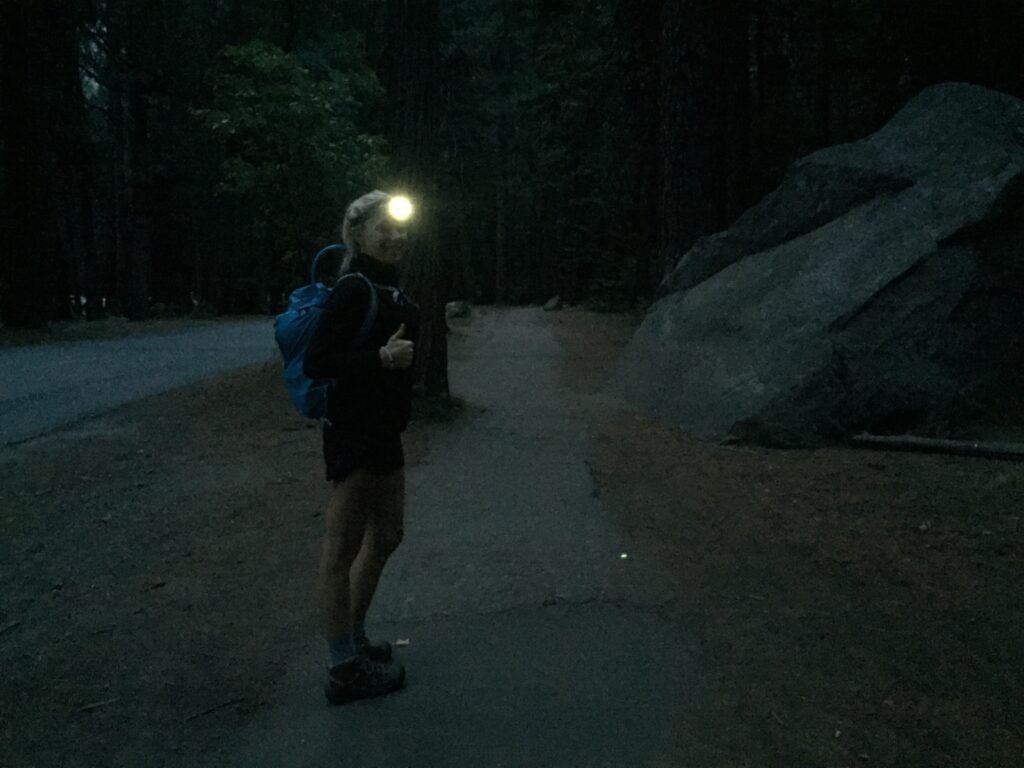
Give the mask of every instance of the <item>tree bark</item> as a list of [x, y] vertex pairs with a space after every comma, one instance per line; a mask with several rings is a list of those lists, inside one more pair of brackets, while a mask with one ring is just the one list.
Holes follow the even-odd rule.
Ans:
[[717, 2], [710, 0], [666, 0], [661, 7], [662, 36], [658, 54], [661, 82], [662, 231], [660, 249], [665, 271], [670, 270], [699, 236], [718, 231], [734, 219], [748, 201], [748, 176], [750, 103], [748, 52], [749, 0]]
[[[145, 228], [140, 215], [140, 151], [146, 140], [145, 101], [139, 90], [139, 84], [121, 61], [109, 61], [109, 125], [112, 148], [111, 179], [112, 197], [112, 253], [113, 271], [116, 277], [116, 297], [119, 311], [131, 319], [141, 318], [147, 313], [149, 289], [149, 267]], [[124, 61], [135, 61], [138, 43], [135, 39], [131, 15], [134, 11], [130, 7], [122, 10], [122, 15], [108, 19], [108, 48], [113, 51], [124, 51]]]
[[495, 301], [499, 304], [509, 303], [508, 254], [507, 212], [508, 208], [508, 178], [507, 167], [508, 163], [507, 132], [504, 122], [500, 120], [496, 130], [496, 167], [494, 251], [494, 291]]
[[131, 225], [131, 200], [130, 161], [128, 148], [122, 77], [117, 65], [111, 67], [110, 81], [111, 85], [109, 103], [109, 126], [112, 145], [111, 182], [112, 201], [111, 251], [115, 289], [115, 304], [119, 312], [124, 312], [133, 302], [132, 291], [131, 254], [134, 249], [133, 239], [134, 229]]
[[659, 111], [650, 107], [658, 103], [660, 92], [660, 73], [658, 55], [661, 30], [659, 11], [656, 3], [636, 4], [622, 1], [614, 18], [620, 37], [619, 46], [627, 52], [626, 65], [619, 75], [622, 85], [627, 122], [627, 138], [629, 178], [631, 185], [629, 223], [624, 244], [633, 251], [634, 267], [631, 290], [632, 298], [650, 295], [664, 276], [661, 263], [655, 258], [661, 237], [662, 199]]
[[949, 440], [928, 438], [908, 435], [896, 436], [879, 436], [865, 433], [852, 438], [854, 444], [865, 447], [901, 451], [948, 454], [979, 457], [1024, 460], [1024, 444]]
[[16, 327], [41, 327], [58, 314], [57, 301], [66, 308], [68, 287], [78, 282], [72, 276], [77, 258], [71, 250], [82, 240], [72, 202], [78, 176], [76, 149], [81, 150], [85, 130], [81, 119], [81, 89], [77, 79], [78, 65], [77, 32], [75, 10], [52, 0], [6, 4], [0, 13], [0, 135], [2, 142], [2, 243], [6, 251], [0, 276], [0, 314], [5, 324]]
[[414, 370], [416, 384], [430, 393], [447, 396], [449, 390], [447, 370], [447, 327], [444, 308], [448, 287], [445, 277], [446, 258], [439, 248], [440, 219], [447, 214], [437, 179], [438, 171], [441, 78], [440, 51], [440, 0], [388, 0], [387, 28], [392, 32], [384, 57], [385, 85], [391, 98], [389, 137], [396, 180], [400, 188], [413, 196], [418, 204], [413, 251], [404, 276], [404, 286], [421, 307], [421, 324]]
[[833, 66], [835, 44], [833, 11], [831, 2], [827, 0], [818, 8], [819, 39], [821, 62], [819, 69], [819, 81], [817, 105], [817, 144], [824, 147], [830, 145], [832, 134]]

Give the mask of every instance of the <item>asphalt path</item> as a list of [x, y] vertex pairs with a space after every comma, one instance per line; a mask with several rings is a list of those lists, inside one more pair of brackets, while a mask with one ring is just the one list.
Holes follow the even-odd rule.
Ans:
[[272, 318], [219, 324], [179, 332], [97, 341], [87, 341], [0, 349], [0, 446], [24, 441], [87, 417], [93, 416], [134, 400], [157, 394], [253, 363], [270, 360], [277, 354], [273, 339]]
[[289, 660], [278, 689], [267, 693], [270, 705], [199, 764], [213, 767], [468, 766], [480, 767], [673, 766], [673, 721], [692, 700], [693, 666], [685, 648], [692, 640], [670, 617], [671, 587], [633, 544], [597, 495], [586, 460], [591, 439], [589, 425], [605, 405], [563, 387], [559, 371], [565, 354], [536, 308], [481, 313], [455, 345], [450, 371], [453, 391], [468, 402], [471, 415], [436, 432], [426, 459], [409, 469], [406, 538], [387, 567], [369, 619], [370, 636], [410, 640], [397, 654], [407, 669], [407, 688], [387, 697], [332, 708], [324, 702], [325, 655], [322, 641], [312, 637], [306, 655]]

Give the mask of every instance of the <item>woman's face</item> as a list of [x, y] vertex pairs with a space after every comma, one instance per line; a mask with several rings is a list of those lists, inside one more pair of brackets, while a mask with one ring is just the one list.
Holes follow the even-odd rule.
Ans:
[[387, 213], [383, 205], [364, 226], [357, 242], [362, 252], [384, 263], [397, 264], [404, 255], [407, 236], [407, 231], [404, 225], [393, 220]]

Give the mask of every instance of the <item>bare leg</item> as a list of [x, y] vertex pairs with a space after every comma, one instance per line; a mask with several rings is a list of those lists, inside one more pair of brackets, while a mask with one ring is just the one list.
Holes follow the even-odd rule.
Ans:
[[319, 574], [322, 630], [329, 641], [353, 632], [350, 598], [350, 569], [362, 545], [370, 513], [369, 494], [369, 476], [364, 471], [356, 470], [344, 482], [336, 484], [326, 511], [326, 532], [322, 541]]
[[405, 481], [404, 468], [384, 476], [373, 478], [373, 500], [365, 530], [362, 546], [351, 568], [351, 611], [353, 624], [364, 622], [386, 562], [402, 540], [404, 521]]

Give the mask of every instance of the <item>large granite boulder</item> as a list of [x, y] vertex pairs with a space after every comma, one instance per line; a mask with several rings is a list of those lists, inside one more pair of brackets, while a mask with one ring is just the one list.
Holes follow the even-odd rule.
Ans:
[[923, 91], [883, 128], [864, 140], [819, 151], [794, 164], [780, 187], [744, 215], [728, 231], [699, 240], [664, 281], [662, 294], [627, 348], [612, 385], [661, 418], [706, 439], [740, 438], [773, 445], [807, 445], [861, 431], [939, 430], [994, 377], [1021, 371], [1024, 347], [1024, 102], [966, 84], [944, 84]]

